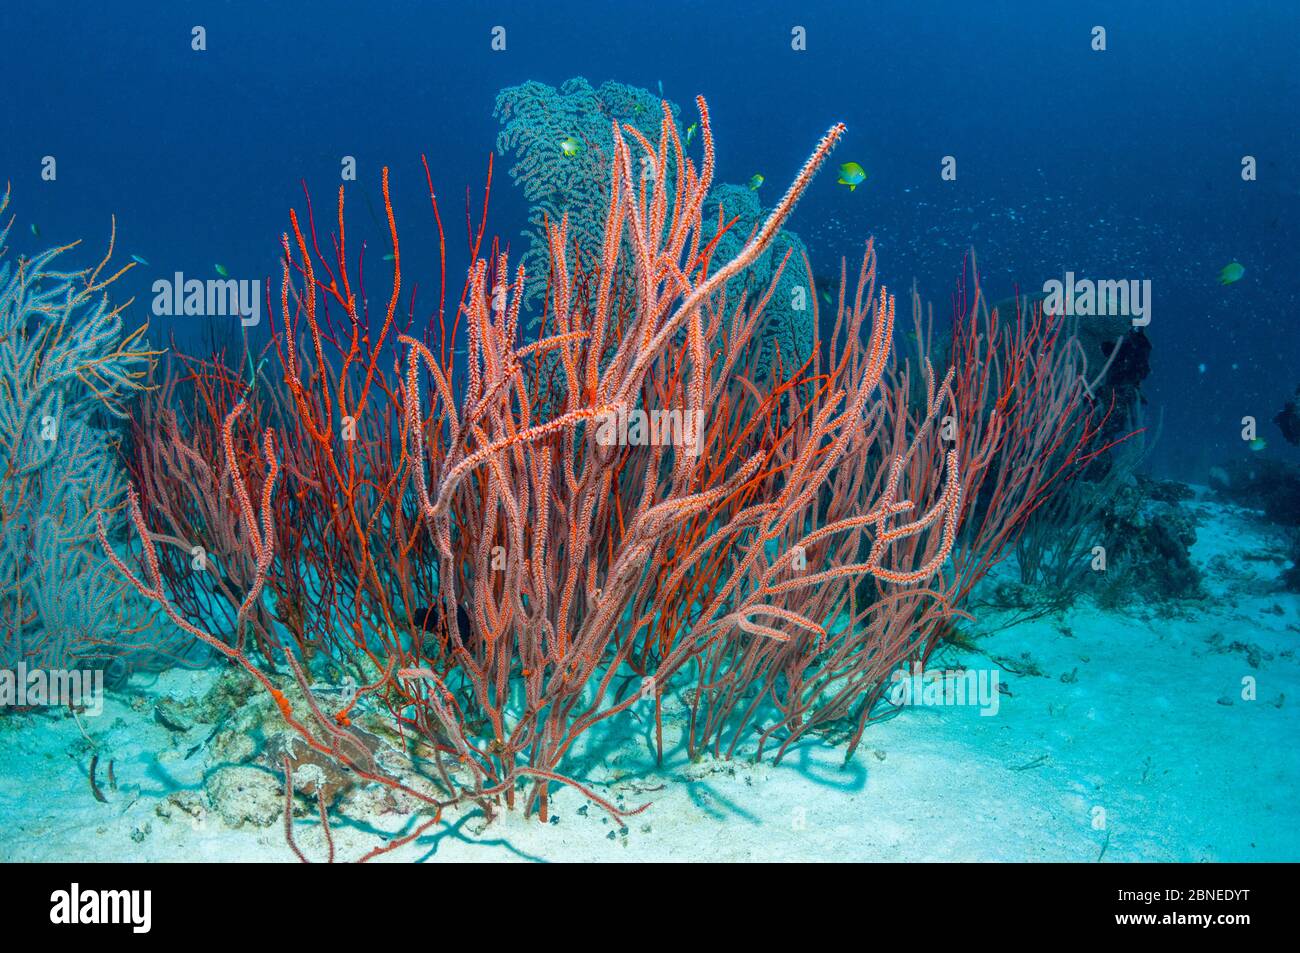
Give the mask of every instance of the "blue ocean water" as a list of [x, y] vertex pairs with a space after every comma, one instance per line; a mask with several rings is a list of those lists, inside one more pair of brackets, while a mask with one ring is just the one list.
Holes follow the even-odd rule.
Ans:
[[[338, 179], [340, 155], [353, 155], [380, 215], [361, 217], [358, 231], [382, 246], [378, 168], [392, 166], [394, 202], [410, 262], [435, 248], [420, 154], [427, 154], [448, 222], [449, 274], [464, 264], [464, 190], [477, 202], [497, 128], [490, 111], [498, 90], [526, 80], [613, 79], [663, 93], [689, 112], [696, 93], [709, 100], [718, 143], [720, 182], [765, 175], [764, 197], [774, 202], [823, 130], [837, 120], [850, 127], [836, 160], [860, 162], [870, 183], [850, 195], [827, 174], [816, 182], [790, 225], [808, 239], [816, 270], [835, 273], [840, 255], [855, 261], [864, 238], [876, 236], [884, 281], [901, 292], [915, 279], [925, 298], [946, 304], [968, 246], [976, 247], [989, 294], [996, 299], [1065, 273], [1152, 280], [1152, 375], [1142, 388], [1153, 420], [1163, 412], [1164, 433], [1150, 460], [1159, 472], [1204, 481], [1207, 468], [1250, 453], [1240, 438], [1241, 416], [1270, 419], [1300, 381], [1294, 275], [1300, 190], [1295, 177], [1299, 75], [1291, 47], [1300, 19], [1294, 4], [1181, 2], [1084, 4], [887, 2], [866, 5], [666, 2], [652, 6], [566, 2], [493, 4], [293, 2], [265, 4], [140, 2], [124, 5], [5, 4], [0, 26], [14, 104], [0, 115], [0, 173], [14, 185], [16, 207], [50, 239], [106, 237], [110, 215], [117, 214], [124, 250], [143, 256], [158, 271], [210, 276], [215, 262], [240, 275], [272, 275], [289, 206], [302, 205], [302, 182], [328, 208]], [[526, 209], [498, 163], [489, 226], [508, 239]], [[145, 303], [153, 271], [139, 268], [124, 287]], [[1248, 269], [1242, 282], [1220, 287], [1216, 274], [1234, 259]], [[47, 154], [59, 159], [58, 185], [40, 181], [40, 160]], [[1298, 454], [1273, 432], [1267, 453], [1294, 460]], [[940, 181], [940, 160], [956, 157], [957, 180]], [[207, 29], [207, 51], [190, 50], [190, 30]], [[1241, 160], [1256, 156], [1258, 180], [1242, 181]], [[154, 319], [159, 338], [193, 330]], [[1092, 51], [1090, 30], [1107, 29], [1107, 50]], [[429, 256], [421, 288], [434, 295], [436, 271]], [[790, 49], [794, 26], [807, 29], [807, 50]], [[494, 26], [506, 27], [506, 51], [490, 48]]]

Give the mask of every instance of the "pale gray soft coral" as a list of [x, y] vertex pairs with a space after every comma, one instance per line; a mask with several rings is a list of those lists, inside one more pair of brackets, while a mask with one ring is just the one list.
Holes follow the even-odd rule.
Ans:
[[[659, 99], [644, 89], [608, 81], [595, 88], [583, 77], [574, 77], [557, 88], [532, 80], [499, 92], [493, 114], [501, 124], [496, 151], [515, 160], [508, 172], [529, 202], [527, 248], [522, 258], [528, 274], [527, 292], [532, 304], [546, 287], [550, 255], [543, 223], [557, 225], [567, 213], [569, 239], [583, 257], [593, 261], [602, 245], [609, 188], [609, 160], [613, 153], [612, 123], [632, 125], [657, 144], [663, 114]], [[560, 143], [572, 137], [579, 145], [575, 155], [565, 155]], [[674, 121], [679, 111], [672, 105]]]
[[[602, 249], [609, 188], [609, 159], [613, 149], [611, 123], [628, 124], [641, 131], [652, 144], [658, 144], [662, 113], [661, 98], [639, 87], [608, 81], [595, 88], [583, 77], [574, 77], [557, 88], [532, 80], [500, 91], [493, 114], [503, 125], [497, 139], [497, 152], [515, 159], [509, 172], [529, 203], [528, 247], [522, 258], [527, 269], [529, 303], [534, 306], [546, 284], [550, 258], [543, 222], [558, 224], [567, 213], [570, 244], [590, 266]], [[782, 231], [757, 261], [728, 284], [729, 295], [749, 287], [751, 303], [764, 293], [788, 249], [791, 253], [769, 305], [760, 338], [759, 371], [766, 377], [778, 339], [787, 373], [811, 354], [813, 337], [811, 296], [802, 240], [793, 232]], [[720, 242], [714, 261], [725, 261], [735, 256], [765, 215], [756, 193], [746, 187], [722, 184], [715, 187], [705, 204], [704, 242], [716, 233], [716, 212], [721, 202], [728, 219], [739, 214], [740, 219]], [[582, 145], [576, 155], [565, 155], [560, 144], [570, 136]], [[681, 113], [677, 105], [668, 103], [675, 122]], [[674, 170], [669, 169], [664, 181], [674, 182]], [[670, 163], [676, 154], [669, 149]]]
[[[50, 248], [30, 258], [10, 259], [6, 245], [12, 220], [0, 229], [0, 667], [12, 667], [20, 661], [44, 668], [63, 668], [121, 657], [145, 637], [149, 620], [109, 573], [95, 534], [95, 513], [107, 513], [110, 527], [119, 525], [123, 480], [117, 460], [113, 419], [125, 415], [125, 400], [140, 387], [153, 358], [140, 333], [125, 334], [121, 317], [104, 293], [99, 270], [61, 271], [54, 264], [69, 248]], [[0, 215], [8, 206], [7, 193], [0, 202]]]
[[[761, 348], [758, 364], [759, 377], [766, 378], [775, 356], [775, 344], [779, 342], [784, 376], [788, 375], [811, 355], [814, 339], [812, 290], [808, 276], [806, 248], [797, 234], [782, 229], [755, 262], [727, 284], [728, 300], [735, 301], [743, 291], [747, 291], [746, 304], [753, 305], [767, 293], [778, 268], [784, 266], [765, 310], [765, 320], [758, 332]], [[727, 261], [735, 257], [766, 217], [755, 191], [744, 186], [721, 184], [713, 189], [704, 204], [703, 243], [711, 240], [717, 231], [718, 211], [720, 206], [725, 221], [737, 220], [719, 241], [714, 255], [715, 261]]]

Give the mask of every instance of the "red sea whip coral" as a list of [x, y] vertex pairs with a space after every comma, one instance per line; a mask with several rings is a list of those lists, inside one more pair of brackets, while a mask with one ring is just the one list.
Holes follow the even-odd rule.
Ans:
[[[215, 633], [171, 604], [153, 533], [134, 493], [129, 504], [144, 552], [140, 573], [102, 541], [123, 576], [189, 634], [241, 665], [270, 692], [286, 722], [316, 751], [331, 755], [364, 779], [404, 792], [434, 812], [392, 848], [434, 825], [452, 804], [516, 805], [547, 818], [552, 784], [572, 784], [616, 817], [626, 813], [565, 773], [565, 758], [591, 729], [638, 706], [660, 720], [664, 695], [690, 686], [690, 747], [731, 754], [744, 736], [782, 752], [812, 728], [849, 715], [864, 726], [883, 683], [898, 664], [925, 651], [954, 606], [934, 585], [956, 543], [969, 479], [963, 461], [986, 467], [998, 429], [969, 444], [962, 428], [938, 444], [939, 418], [959, 410], [953, 370], [940, 380], [928, 364], [900, 367], [891, 356], [895, 299], [875, 284], [875, 255], [868, 244], [851, 300], [842, 287], [833, 341], [790, 370], [778, 352], [761, 367], [759, 330], [770, 293], [728, 295], [728, 282], [767, 249], [844, 130], [831, 128], [771, 214], [734, 256], [720, 262], [702, 220], [715, 162], [707, 107], [700, 99], [702, 162], [691, 161], [665, 103], [657, 147], [631, 127], [614, 126], [599, 255], [576, 254], [566, 217], [547, 223], [548, 293], [538, 335], [527, 341], [520, 318], [529, 274], [497, 249], [481, 258], [482, 225], [461, 297], [468, 349], [414, 335], [399, 313], [403, 258], [384, 171], [384, 195], [393, 252], [393, 287], [381, 321], [374, 322], [349, 270], [341, 188], [332, 257], [320, 254], [313, 215], [286, 235], [275, 350], [285, 373], [282, 390], [262, 379], [219, 410], [225, 471], [254, 572], [229, 634]], [[593, 422], [634, 408], [691, 411], [705, 423], [695, 446], [598, 443]], [[359, 711], [385, 711], [424, 758], [429, 774], [414, 781], [380, 767], [350, 728]], [[287, 621], [320, 633], [312, 643], [363, 685], [341, 709], [314, 693], [302, 642]], [[276, 516], [302, 526], [309, 542], [294, 544]], [[906, 407], [912, 381], [921, 381], [922, 406]], [[239, 429], [253, 412], [264, 417], [262, 431]], [[293, 690], [272, 667], [282, 661], [294, 679]], [[458, 365], [469, 382], [456, 393]]]

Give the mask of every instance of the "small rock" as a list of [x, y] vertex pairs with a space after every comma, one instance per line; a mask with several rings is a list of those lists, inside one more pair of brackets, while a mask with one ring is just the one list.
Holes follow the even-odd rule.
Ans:
[[206, 815], [206, 808], [197, 794], [189, 791], [175, 792], [158, 803], [155, 808], [155, 814], [161, 818], [168, 821], [186, 818], [201, 822]]
[[169, 698], [162, 698], [156, 704], [154, 710], [154, 717], [156, 721], [169, 731], [182, 734], [186, 733], [192, 728], [192, 724], [186, 717], [182, 715], [179, 707], [175, 701]]
[[213, 758], [218, 762], [233, 764], [243, 763], [250, 760], [256, 753], [256, 745], [253, 739], [245, 732], [232, 730], [219, 732], [213, 740], [210, 748]]
[[264, 770], [243, 766], [235, 766], [222, 769], [212, 774], [204, 785], [211, 805], [227, 825], [236, 828], [249, 824], [256, 827], [269, 827], [281, 816], [283, 809], [283, 796], [276, 778]]
[[[314, 800], [319, 792], [323, 796], [326, 804], [333, 804], [338, 796], [348, 793], [356, 784], [357, 776], [337, 759], [324, 754], [309, 746], [296, 732], [285, 731], [272, 736], [267, 742], [265, 756], [267, 767], [278, 775], [282, 773], [286, 759], [292, 769], [294, 790]], [[380, 771], [373, 758], [380, 746], [380, 738], [354, 726], [348, 732], [356, 742], [349, 754], [374, 772]]]

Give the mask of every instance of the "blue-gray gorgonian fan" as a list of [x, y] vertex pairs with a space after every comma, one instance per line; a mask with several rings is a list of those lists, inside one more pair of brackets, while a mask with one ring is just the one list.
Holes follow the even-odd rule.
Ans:
[[[544, 223], [557, 224], [567, 213], [570, 242], [590, 268], [603, 244], [605, 213], [608, 203], [608, 165], [613, 147], [611, 124], [632, 125], [657, 147], [662, 116], [661, 99], [647, 90], [607, 80], [595, 89], [584, 77], [574, 77], [557, 88], [533, 80], [500, 91], [493, 114], [503, 125], [497, 141], [498, 152], [516, 159], [509, 172], [529, 203], [528, 247], [523, 257], [528, 277], [528, 298], [536, 302], [545, 286], [550, 263]], [[787, 252], [791, 251], [767, 310], [758, 367], [765, 373], [774, 355], [774, 342], [780, 340], [782, 360], [787, 370], [810, 356], [813, 338], [811, 296], [802, 240], [794, 233], [783, 230], [752, 266], [728, 284], [729, 292], [737, 294], [748, 287], [751, 297], [764, 294]], [[705, 241], [716, 233], [716, 214], [720, 203], [728, 220], [741, 216], [720, 242], [714, 258], [723, 261], [735, 256], [761, 220], [764, 212], [755, 192], [743, 186], [718, 185], [706, 201]], [[681, 140], [690, 148], [694, 129], [679, 129]], [[674, 170], [670, 166], [664, 179], [671, 189]], [[681, 114], [676, 104], [668, 102], [674, 119]], [[667, 150], [670, 164], [675, 153]]]
[[[54, 262], [75, 245], [50, 248], [30, 258], [8, 259], [6, 243], [12, 220], [0, 228], [0, 666], [9, 667], [23, 661], [32, 666], [59, 668], [117, 656], [117, 646], [133, 641], [147, 621], [135, 600], [122, 600], [120, 584], [105, 573], [105, 562], [94, 537], [94, 514], [118, 509], [123, 487], [115, 452], [112, 419], [125, 416], [124, 400], [143, 386], [154, 355], [143, 340], [144, 327], [125, 334], [120, 309], [112, 307], [104, 290], [117, 275], [103, 277], [112, 249], [96, 269], [59, 271]], [[0, 216], [8, 208], [8, 191], [0, 202]]]
[[[508, 172], [529, 202], [527, 239], [529, 243], [522, 259], [528, 274], [528, 298], [535, 301], [545, 286], [550, 263], [544, 223], [557, 224], [568, 214], [568, 235], [582, 257], [593, 258], [602, 245], [609, 186], [608, 168], [613, 152], [612, 123], [633, 125], [657, 145], [662, 114], [660, 99], [646, 90], [609, 81], [594, 89], [584, 77], [574, 77], [556, 88], [534, 80], [503, 89], [498, 95], [493, 113], [502, 125], [497, 141], [498, 152], [516, 159]], [[675, 117], [678, 107], [671, 105]]]

